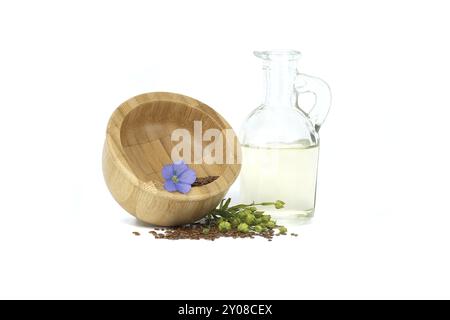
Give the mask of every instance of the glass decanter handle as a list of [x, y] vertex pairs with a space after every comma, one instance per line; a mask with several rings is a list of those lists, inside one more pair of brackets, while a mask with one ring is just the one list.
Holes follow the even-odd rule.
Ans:
[[297, 72], [297, 76], [295, 84], [295, 88], [297, 93], [297, 104], [299, 95], [306, 93], [312, 93], [315, 97], [315, 102], [313, 106], [308, 113], [305, 112], [308, 116], [314, 125], [317, 132], [322, 125], [329, 111], [331, 104], [331, 92], [330, 88], [326, 82], [319, 78]]

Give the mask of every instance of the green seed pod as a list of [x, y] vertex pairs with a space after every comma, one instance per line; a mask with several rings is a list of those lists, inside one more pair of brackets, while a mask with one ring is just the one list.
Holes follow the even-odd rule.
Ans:
[[256, 220], [255, 216], [252, 214], [247, 214], [246, 219], [245, 217], [245, 222], [249, 225], [254, 225]]
[[278, 199], [275, 203], [275, 207], [276, 209], [280, 209], [284, 207], [285, 203], [283, 201], [279, 200]]
[[287, 229], [287, 228], [283, 226], [282, 225], [279, 229], [280, 234], [286, 234], [288, 230]]
[[256, 225], [260, 225], [263, 221], [262, 222], [262, 218], [256, 218], [255, 223]]
[[259, 233], [263, 231], [263, 227], [260, 226], [260, 225], [256, 225], [254, 230]]
[[243, 210], [238, 213], [238, 217], [241, 219], [245, 219], [247, 215], [246, 211], [244, 210]]
[[241, 232], [245, 233], [249, 232], [249, 227], [246, 223], [242, 223], [238, 225], [238, 231]]
[[233, 218], [231, 221], [231, 226], [234, 228], [236, 228], [241, 222], [239, 218]]
[[271, 217], [270, 215], [264, 215], [260, 218], [262, 218], [262, 221], [266, 223], [270, 221]]
[[252, 213], [257, 217], [262, 217], [262, 216], [264, 213], [264, 211], [256, 211]]
[[219, 231], [224, 232], [231, 230], [231, 225], [228, 221], [224, 221], [219, 224]]
[[266, 225], [267, 228], [271, 229], [275, 228], [276, 224], [272, 221], [269, 221]]

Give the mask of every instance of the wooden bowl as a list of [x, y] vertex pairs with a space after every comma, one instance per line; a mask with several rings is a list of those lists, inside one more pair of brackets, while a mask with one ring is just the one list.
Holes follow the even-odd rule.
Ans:
[[[240, 146], [235, 135], [231, 137], [230, 132], [234, 134], [229, 124], [214, 110], [200, 101], [180, 94], [160, 92], [144, 94], [131, 98], [116, 109], [109, 120], [103, 154], [103, 171], [107, 186], [115, 199], [124, 209], [141, 221], [160, 226], [170, 226], [191, 223], [200, 219], [217, 206], [239, 174], [241, 165], [239, 160]], [[196, 172], [197, 177], [218, 176], [216, 180], [203, 186], [194, 187], [186, 194], [166, 191], [163, 186], [164, 182], [161, 172], [164, 165], [173, 163], [171, 156], [172, 148], [180, 142], [171, 140], [173, 130], [183, 128], [194, 134], [194, 121], [201, 121], [203, 132], [214, 127], [224, 133], [228, 130], [228, 135], [224, 135], [223, 150], [235, 146], [232, 164], [206, 164], [201, 158], [199, 163], [187, 165]], [[203, 148], [212, 142], [199, 142]], [[200, 144], [193, 139], [192, 146]]]

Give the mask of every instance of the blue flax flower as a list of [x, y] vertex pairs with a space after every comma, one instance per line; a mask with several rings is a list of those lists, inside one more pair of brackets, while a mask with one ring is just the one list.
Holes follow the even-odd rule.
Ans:
[[195, 171], [189, 168], [184, 162], [185, 161], [181, 161], [173, 164], [164, 166], [162, 170], [162, 175], [165, 180], [164, 188], [169, 192], [173, 192], [177, 191], [182, 193], [186, 193], [190, 191], [192, 186], [196, 179], [196, 175]]

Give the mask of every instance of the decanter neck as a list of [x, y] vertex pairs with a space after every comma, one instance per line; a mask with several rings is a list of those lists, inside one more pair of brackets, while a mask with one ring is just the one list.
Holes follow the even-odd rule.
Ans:
[[264, 103], [265, 106], [271, 108], [288, 108], [296, 106], [295, 80], [297, 75], [297, 59], [290, 59], [289, 56], [277, 56], [271, 59], [264, 60], [264, 65], [263, 69], [265, 74]]

